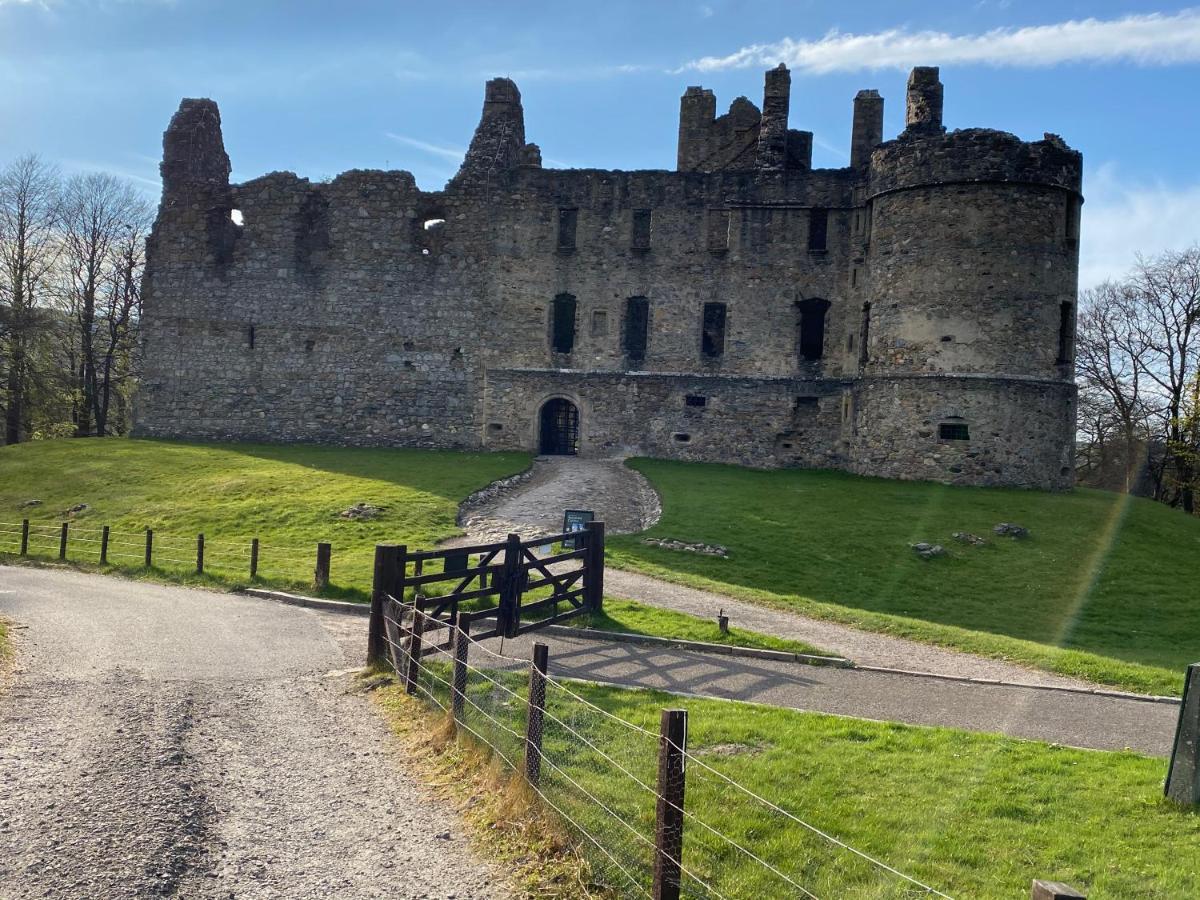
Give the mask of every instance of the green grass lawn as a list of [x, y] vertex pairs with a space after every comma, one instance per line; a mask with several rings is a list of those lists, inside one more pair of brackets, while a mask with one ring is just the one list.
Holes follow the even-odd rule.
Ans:
[[[1085, 489], [1062, 494], [881, 480], [824, 471], [756, 471], [727, 466], [636, 460], [631, 464], [650, 479], [663, 497], [663, 520], [645, 535], [726, 545], [729, 559], [670, 551], [645, 545], [641, 536], [612, 537], [609, 558], [623, 567], [866, 627], [979, 652], [1134, 690], [1179, 694], [1184, 666], [1200, 658], [1200, 521], [1149, 501]], [[1015, 522], [1032, 530], [1028, 539], [998, 538], [991, 529], [1000, 522]], [[932, 560], [919, 559], [909, 545], [921, 541], [943, 544], [949, 554]], [[988, 540], [983, 548], [961, 544], [951, 538], [955, 531], [972, 532]]]
[[[248, 584], [249, 539], [261, 539], [259, 584], [310, 590], [317, 541], [333, 544], [330, 595], [362, 599], [369, 593], [376, 542], [404, 543], [423, 550], [459, 532], [454, 522], [459, 502], [477, 488], [527, 467], [528, 454], [466, 453], [395, 449], [351, 449], [304, 445], [197, 444], [125, 439], [91, 439], [36, 442], [0, 448], [0, 524], [0, 551], [19, 549], [12, 525], [27, 517], [35, 527], [31, 550], [42, 557], [57, 557], [59, 522], [71, 520], [68, 560], [84, 563], [98, 559], [100, 526], [113, 528], [112, 567], [129, 575], [226, 586]], [[384, 509], [379, 517], [365, 522], [340, 519], [338, 513], [360, 500]], [[144, 528], [154, 528], [157, 570], [147, 574], [141, 568]], [[194, 574], [196, 534], [206, 536], [206, 579]], [[82, 502], [90, 508], [70, 517], [63, 511]], [[40, 506], [22, 507], [30, 499], [41, 500]]]
[[[667, 707], [689, 709], [688, 747], [697, 760], [687, 765], [684, 867], [725, 898], [800, 896], [788, 883], [731, 845], [733, 840], [821, 898], [896, 898], [917, 896], [910, 885], [833, 845], [722, 780], [709, 767], [808, 823], [953, 897], [1027, 898], [1032, 878], [1066, 881], [1093, 898], [1179, 898], [1200, 896], [1200, 817], [1161, 798], [1166, 761], [1129, 753], [1093, 752], [944, 728], [907, 726], [752, 705], [569, 682], [548, 688], [541, 787], [572, 830], [594, 870], [616, 884], [624, 879], [612, 861], [581, 835], [586, 830], [638, 880], [648, 885], [651, 856], [644, 840], [654, 832], [654, 797], [635, 782], [654, 785], [659, 711]], [[523, 755], [525, 674], [492, 674], [499, 686], [474, 673], [469, 681], [465, 723], [519, 767]], [[446, 667], [431, 666], [422, 678], [421, 696], [447, 703]], [[563, 687], [649, 733], [632, 730], [577, 701]], [[410, 718], [418, 707], [400, 705], [395, 689], [386, 689], [383, 704]]]

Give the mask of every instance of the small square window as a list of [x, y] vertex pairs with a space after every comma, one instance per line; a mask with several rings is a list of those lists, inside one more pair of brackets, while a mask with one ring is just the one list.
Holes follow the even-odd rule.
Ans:
[[689, 407], [705, 407], [707, 404], [707, 397], [702, 395], [685, 395], [685, 405]]
[[946, 441], [967, 441], [970, 439], [969, 434], [969, 429], [966, 423], [956, 423], [941, 423], [939, 426], [939, 439]]

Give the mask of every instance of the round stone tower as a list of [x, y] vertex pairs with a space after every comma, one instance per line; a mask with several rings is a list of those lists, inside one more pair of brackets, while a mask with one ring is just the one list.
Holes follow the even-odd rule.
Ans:
[[880, 145], [871, 155], [867, 200], [869, 211], [867, 303], [863, 307], [859, 348], [861, 376], [847, 413], [851, 426], [851, 468], [869, 474], [978, 484], [994, 482], [1060, 490], [1072, 486], [1074, 415], [1073, 352], [1078, 263], [1081, 156], [1055, 135], [1030, 143], [1004, 132], [974, 129], [946, 133], [941, 124], [942, 90], [936, 69], [915, 69], [909, 81], [906, 129], [898, 139]]

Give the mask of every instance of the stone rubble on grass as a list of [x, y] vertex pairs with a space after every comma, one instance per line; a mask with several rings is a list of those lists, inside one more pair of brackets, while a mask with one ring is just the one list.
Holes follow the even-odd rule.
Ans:
[[642, 540], [644, 544], [670, 550], [696, 553], [724, 558], [728, 558], [729, 552], [726, 547], [719, 545], [712, 545], [699, 542], [686, 542], [673, 539], [659, 539], [650, 538]]
[[952, 537], [959, 542], [976, 546], [984, 546], [987, 542], [984, 538], [969, 532], [958, 531], [953, 533]]
[[344, 510], [339, 514], [339, 518], [351, 520], [367, 520], [375, 518], [381, 514], [383, 508], [376, 507], [365, 502], [359, 502]]
[[64, 515], [71, 515], [85, 511], [90, 508], [88, 504], [84, 503], [80, 503], [72, 506], [64, 511]]
[[38, 499], [31, 499], [19, 504], [20, 508], [34, 507], [42, 504], [42, 501]]
[[993, 529], [994, 533], [1001, 536], [1010, 536], [1016, 538], [1024, 538], [1029, 536], [1029, 530], [1022, 526], [1011, 523], [999, 523]]
[[912, 549], [920, 556], [924, 559], [931, 559], [940, 556], [945, 555], [946, 551], [941, 545], [920, 542], [912, 545]]

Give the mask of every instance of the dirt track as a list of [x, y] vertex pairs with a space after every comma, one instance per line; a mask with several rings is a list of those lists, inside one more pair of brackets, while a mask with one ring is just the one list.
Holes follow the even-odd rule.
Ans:
[[385, 728], [361, 696], [346, 693], [352, 682], [345, 670], [362, 662], [364, 621], [237, 597], [63, 572], [0, 567], [0, 614], [17, 623], [18, 666], [0, 705], [0, 896], [8, 900], [37, 897], [358, 898], [479, 898], [508, 896], [503, 875], [470, 852], [456, 816], [410, 777]]

